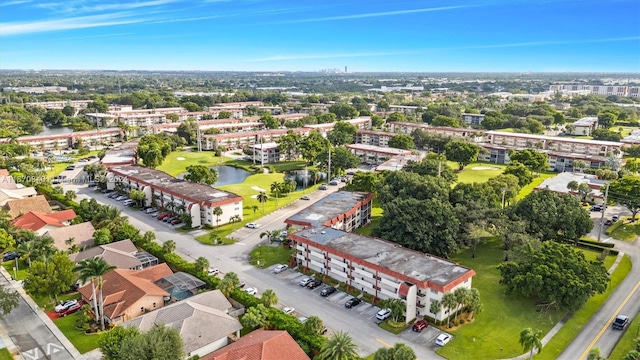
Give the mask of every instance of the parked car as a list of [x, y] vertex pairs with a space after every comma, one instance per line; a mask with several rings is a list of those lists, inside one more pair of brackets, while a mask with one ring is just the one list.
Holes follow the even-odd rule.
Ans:
[[336, 288], [332, 287], [328, 287], [321, 290], [320, 294], [322, 297], [326, 297], [336, 292], [337, 291]]
[[121, 195], [115, 198], [116, 201], [122, 201], [130, 199], [127, 197], [129, 196]]
[[149, 216], [156, 217], [160, 214], [159, 213], [157, 210], [149, 213], [148, 214]]
[[619, 220], [619, 215], [613, 215], [611, 219], [611, 221], [615, 223], [616, 222]]
[[161, 221], [168, 223], [169, 223], [175, 219], [173, 216], [168, 216], [170, 217], [166, 217]]
[[150, 214], [154, 212], [155, 212], [159, 211], [155, 208], [151, 207], [147, 207], [144, 211], [145, 213]]
[[289, 268], [288, 265], [281, 264], [277, 264], [273, 271], [273, 272], [277, 274], [281, 273], [281, 272], [285, 271]]
[[302, 196], [301, 199], [304, 200], [310, 200], [310, 197], [306, 195], [304, 196]]
[[345, 307], [347, 308], [351, 308], [356, 306], [360, 304], [363, 301], [360, 299], [355, 297], [350, 299], [345, 303]]
[[298, 283], [299, 286], [307, 286], [312, 280], [312, 278], [308, 277], [303, 277]]
[[111, 189], [103, 189], [102, 188], [101, 193], [106, 194], [112, 193], [114, 191]]
[[594, 212], [601, 211], [603, 210], [603, 206], [602, 205], [596, 204], [597, 205], [593, 205], [590, 209], [590, 211]]
[[608, 219], [606, 220], [605, 220], [604, 224], [605, 226], [609, 226], [613, 224], [613, 221]]
[[114, 199], [121, 196], [119, 193], [114, 192], [110, 193], [107, 197], [113, 199]]
[[286, 314], [291, 314], [296, 310], [292, 307], [286, 307], [282, 309], [282, 312]]
[[60, 312], [68, 309], [74, 305], [78, 304], [78, 300], [76, 299], [71, 299], [73, 300], [68, 300], [60, 303], [54, 307], [55, 312], [61, 313]]
[[338, 180], [333, 180], [329, 182], [329, 185], [334, 186], [335, 186], [339, 185], [340, 181]]
[[435, 341], [436, 345], [443, 346], [447, 344], [451, 339], [451, 337], [449, 334], [443, 333], [438, 336]]
[[322, 282], [320, 280], [314, 279], [305, 286], [310, 289], [314, 289], [322, 285]]
[[630, 321], [628, 316], [622, 315], [618, 315], [612, 324], [612, 328], [615, 330], [623, 330], [626, 328]]
[[123, 201], [123, 205], [128, 206], [132, 206], [136, 204], [136, 201], [131, 199], [130, 199]]
[[182, 224], [183, 221], [181, 219], [177, 218], [175, 220], [174, 218], [171, 222], [172, 225], [177, 225]]
[[17, 252], [13, 251], [9, 251], [5, 253], [4, 252], [2, 259], [3, 263], [5, 261], [10, 261], [19, 258], [19, 254]]
[[391, 309], [387, 308], [383, 309], [381, 309], [381, 310], [377, 312], [376, 317], [377, 319], [382, 321], [385, 320], [391, 316]]
[[303, 324], [308, 320], [308, 318], [304, 316], [299, 316], [301, 317], [298, 317], [299, 322]]
[[325, 185], [321, 185], [319, 188], [319, 190], [326, 190], [329, 188]]
[[419, 320], [415, 322], [412, 328], [413, 331], [416, 332], [420, 332], [428, 326], [428, 324], [426, 320]]
[[70, 171], [75, 170], [75, 166], [69, 166], [64, 170]]
[[258, 224], [254, 222], [249, 222], [251, 223], [246, 224], [246, 227], [252, 229], [256, 229], [260, 226]]
[[209, 267], [208, 272], [207, 270], [208, 275], [213, 276], [214, 276], [220, 273], [219, 269], [217, 268]]
[[247, 294], [253, 295], [256, 295], [258, 291], [257, 288], [253, 287], [250, 287], [244, 290]]
[[68, 308], [59, 312], [59, 315], [62, 317], [72, 314], [76, 312], [81, 309], [82, 305], [81, 303], [76, 303]]
[[157, 220], [160, 221], [162, 220], [168, 216], [170, 215], [167, 213], [161, 213], [163, 214], [159, 214], [157, 217]]

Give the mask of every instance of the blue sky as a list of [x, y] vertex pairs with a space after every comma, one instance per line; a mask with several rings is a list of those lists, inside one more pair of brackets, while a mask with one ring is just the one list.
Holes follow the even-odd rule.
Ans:
[[296, 0], [140, 0], [136, 1], [74, 0], [1, 0], [0, 5], [0, 69], [59, 69], [281, 71], [310, 71], [348, 66], [350, 71], [597, 71], [640, 72], [640, 0], [443, 0], [420, 1], [406, 0]]

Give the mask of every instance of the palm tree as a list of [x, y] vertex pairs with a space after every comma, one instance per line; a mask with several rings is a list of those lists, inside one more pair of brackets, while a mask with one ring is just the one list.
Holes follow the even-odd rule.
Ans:
[[461, 288], [463, 287], [456, 289], [453, 294], [454, 294], [456, 301], [456, 307], [455, 318], [454, 322], [456, 325], [458, 324], [457, 319], [458, 314], [461, 307], [469, 302], [468, 297], [469, 299], [469, 290], [466, 288]]
[[[268, 195], [263, 191], [261, 191], [256, 197], [258, 201], [262, 204], [262, 212], [264, 216], [264, 208], [265, 204], [268, 200]], [[254, 216], [255, 218], [255, 214], [254, 212]]]
[[224, 276], [217, 287], [224, 295], [228, 297], [239, 284], [240, 282], [238, 277], [236, 273], [232, 272], [227, 272]]
[[271, 289], [266, 289], [262, 294], [260, 300], [263, 305], [267, 307], [277, 304], [278, 300], [278, 298], [275, 292]]
[[163, 251], [165, 254], [169, 254], [174, 252], [175, 251], [177, 246], [174, 240], [169, 240], [165, 242], [164, 242], [162, 246]]
[[483, 310], [483, 305], [481, 301], [480, 300], [480, 294], [479, 290], [475, 288], [471, 288], [468, 295], [467, 299], [468, 303], [466, 305], [468, 309], [471, 314], [471, 318], [469, 319], [473, 319], [475, 315]]
[[196, 259], [196, 260], [194, 264], [194, 268], [196, 272], [201, 273], [205, 272], [209, 267], [210, 263], [207, 258], [201, 256]]
[[448, 322], [448, 327], [450, 327], [450, 321], [451, 313], [450, 315], [451, 310], [455, 308], [457, 304], [457, 301], [455, 296], [453, 292], [448, 292], [443, 295], [442, 300], [441, 302], [443, 307], [447, 309], [449, 314], [447, 318]]
[[255, 220], [256, 212], [259, 208], [257, 205], [253, 205], [251, 208], [253, 212], [253, 221], [255, 222], [256, 218]]
[[75, 239], [74, 237], [71, 237], [66, 240], [65, 239], [65, 243], [67, 246], [71, 246], [74, 243]]
[[530, 351], [530, 359], [532, 359], [534, 349], [538, 349], [538, 354], [541, 350], [542, 346], [541, 340], [542, 336], [542, 330], [534, 330], [531, 328], [526, 328], [521, 331], [520, 336], [519, 342], [522, 346], [524, 351]]
[[259, 235], [260, 239], [261, 239], [266, 236], [269, 242], [270, 245], [272, 241], [272, 240], [279, 235], [279, 231], [275, 230], [271, 231], [267, 231], [269, 230], [263, 232]]
[[583, 202], [586, 201], [586, 200], [588, 196], [592, 191], [592, 189], [585, 183], [581, 183], [578, 188], [578, 192]]
[[67, 190], [64, 195], [65, 199], [70, 200], [70, 201], [76, 199], [77, 197], [77, 196], [76, 192], [72, 190]]
[[394, 322], [399, 322], [400, 318], [404, 316], [406, 310], [406, 306], [403, 300], [390, 298], [383, 301], [382, 304], [385, 308], [391, 309], [391, 316]]
[[218, 206], [214, 208], [212, 213], [213, 213], [214, 216], [216, 216], [216, 221], [218, 229], [219, 227], [220, 217], [223, 213], [222, 207]]
[[320, 360], [347, 360], [358, 359], [357, 346], [354, 344], [352, 339], [347, 332], [339, 331], [331, 335], [331, 336], [323, 345], [320, 352], [316, 358]]
[[278, 206], [278, 197], [279, 193], [281, 190], [281, 184], [278, 182], [273, 182], [270, 187], [271, 192], [276, 194], [276, 209]]
[[35, 242], [31, 241], [27, 241], [18, 245], [17, 249], [19, 254], [21, 254], [21, 259], [26, 259], [28, 263], [28, 266], [31, 267], [31, 262], [35, 255], [37, 249], [35, 247]]
[[125, 218], [120, 210], [112, 206], [102, 206], [92, 221], [93, 226], [98, 229], [106, 227], [106, 228], [113, 229], [117, 227], [121, 223], [125, 220]]
[[567, 189], [571, 190], [572, 191], [577, 191], [579, 187], [579, 183], [577, 181], [573, 180], [567, 184]]
[[[116, 267], [108, 264], [102, 257], [96, 257], [83, 260], [72, 270], [79, 273], [79, 278], [83, 283], [90, 279], [92, 286], [92, 300], [94, 309], [96, 312], [96, 322], [99, 318], [101, 329], [105, 330], [104, 321], [104, 315], [103, 311], [104, 309], [102, 289], [103, 285], [103, 276], [110, 271], [116, 269]], [[98, 298], [98, 303], [96, 307], [95, 284], [97, 280]]]
[[441, 302], [437, 300], [435, 300], [431, 302], [430, 308], [430, 312], [436, 315], [433, 317], [437, 319], [437, 315], [441, 310], [441, 306], [442, 308]]
[[230, 221], [232, 225], [232, 231], [236, 230], [234, 224], [241, 221], [242, 220], [240, 216], [236, 214], [230, 218]]

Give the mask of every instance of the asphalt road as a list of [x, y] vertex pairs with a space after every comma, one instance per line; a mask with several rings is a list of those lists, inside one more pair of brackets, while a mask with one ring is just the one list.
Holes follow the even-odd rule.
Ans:
[[[21, 296], [18, 307], [13, 309], [10, 313], [5, 316], [0, 322], [6, 329], [8, 334], [16, 345], [20, 348], [21, 355], [27, 360], [47, 359], [56, 360], [74, 360], [73, 356], [69, 353], [55, 336], [36, 314], [35, 310], [29, 306]], [[0, 286], [14, 288], [4, 276], [0, 275]]]
[[[612, 239], [605, 234], [603, 229], [601, 241], [616, 243], [616, 248], [629, 256], [634, 265], [628, 275], [569, 345], [560, 355], [558, 359], [584, 359], [592, 347], [599, 347], [603, 356], [608, 356], [622, 337], [625, 331], [614, 331], [611, 327], [612, 322], [618, 314], [623, 314], [633, 318], [640, 310], [640, 281], [640, 268], [639, 264], [640, 256], [640, 241], [629, 242]], [[605, 220], [613, 215], [630, 216], [630, 212], [626, 208], [618, 206], [613, 206], [608, 208], [605, 214]], [[601, 213], [592, 211], [591, 216], [596, 225], [589, 235], [597, 240]], [[626, 331], [637, 331], [634, 329], [627, 329]]]
[[259, 269], [249, 264], [249, 253], [257, 245], [265, 241], [259, 238], [261, 232], [285, 229], [284, 220], [288, 217], [339, 188], [330, 186], [328, 191], [319, 190], [309, 194], [311, 201], [298, 200], [279, 210], [255, 221], [261, 226], [257, 229], [241, 228], [231, 235], [238, 242], [227, 246], [209, 246], [197, 242], [192, 235], [176, 232], [171, 225], [156, 220], [140, 211], [125, 207], [95, 190], [77, 186], [78, 198], [92, 197], [101, 203], [118, 207], [124, 214], [129, 216], [130, 223], [142, 231], [153, 231], [159, 243], [174, 239], [177, 246], [176, 253], [193, 260], [202, 255], [210, 261], [211, 266], [219, 268], [223, 274], [232, 271], [238, 274], [240, 279], [246, 283], [246, 287], [256, 287], [260, 293], [267, 289], [273, 289], [278, 296], [280, 305], [295, 307], [297, 316], [319, 316], [324, 322], [330, 332], [340, 330], [348, 332], [358, 346], [359, 353], [365, 357], [381, 347], [390, 346], [397, 342], [404, 342], [412, 346], [419, 359], [442, 359], [434, 351], [436, 347], [432, 340], [439, 334], [424, 330], [423, 338], [409, 333], [397, 336], [379, 328], [375, 322], [375, 313], [361, 305], [349, 311], [343, 305], [347, 298], [335, 303], [319, 296], [316, 291], [311, 291], [293, 284], [285, 275], [293, 275], [291, 270], [279, 275], [275, 275], [267, 269]]

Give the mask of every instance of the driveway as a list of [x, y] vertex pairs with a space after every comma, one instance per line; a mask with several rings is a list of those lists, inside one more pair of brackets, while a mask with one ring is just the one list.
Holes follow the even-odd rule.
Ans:
[[[286, 274], [291, 274], [292, 270], [277, 275], [266, 269], [259, 269], [249, 264], [249, 253], [257, 245], [263, 242], [258, 235], [267, 230], [279, 230], [285, 227], [284, 220], [318, 200], [339, 189], [339, 187], [331, 186], [326, 191], [318, 190], [309, 194], [310, 201], [298, 200], [255, 221], [261, 225], [259, 229], [241, 228], [230, 235], [237, 240], [236, 244], [225, 246], [211, 246], [202, 244], [195, 240], [192, 235], [178, 232], [166, 224], [159, 222], [140, 211], [122, 206], [99, 192], [80, 185], [76, 189], [78, 193], [78, 200], [91, 197], [104, 204], [115, 206], [122, 210], [123, 214], [128, 216], [131, 224], [143, 232], [150, 231], [154, 232], [159, 243], [174, 239], [178, 248], [175, 252], [192, 261], [201, 256], [207, 257], [213, 267], [219, 268], [222, 273], [231, 272], [237, 273], [240, 279], [246, 283], [246, 287], [256, 287], [260, 293], [267, 289], [274, 289], [281, 304], [295, 308], [297, 313], [306, 316], [316, 315], [320, 317], [330, 331], [347, 331], [358, 346], [360, 355], [366, 356], [374, 352], [380, 347], [392, 345], [397, 342], [406, 340], [379, 328], [370, 314], [375, 309], [370, 305], [366, 306], [362, 304], [351, 310], [345, 308], [346, 297], [333, 302], [334, 296], [325, 299], [317, 294], [317, 289], [312, 291], [293, 284], [286, 279]], [[419, 359], [441, 359], [432, 349], [420, 346], [413, 346]]]

